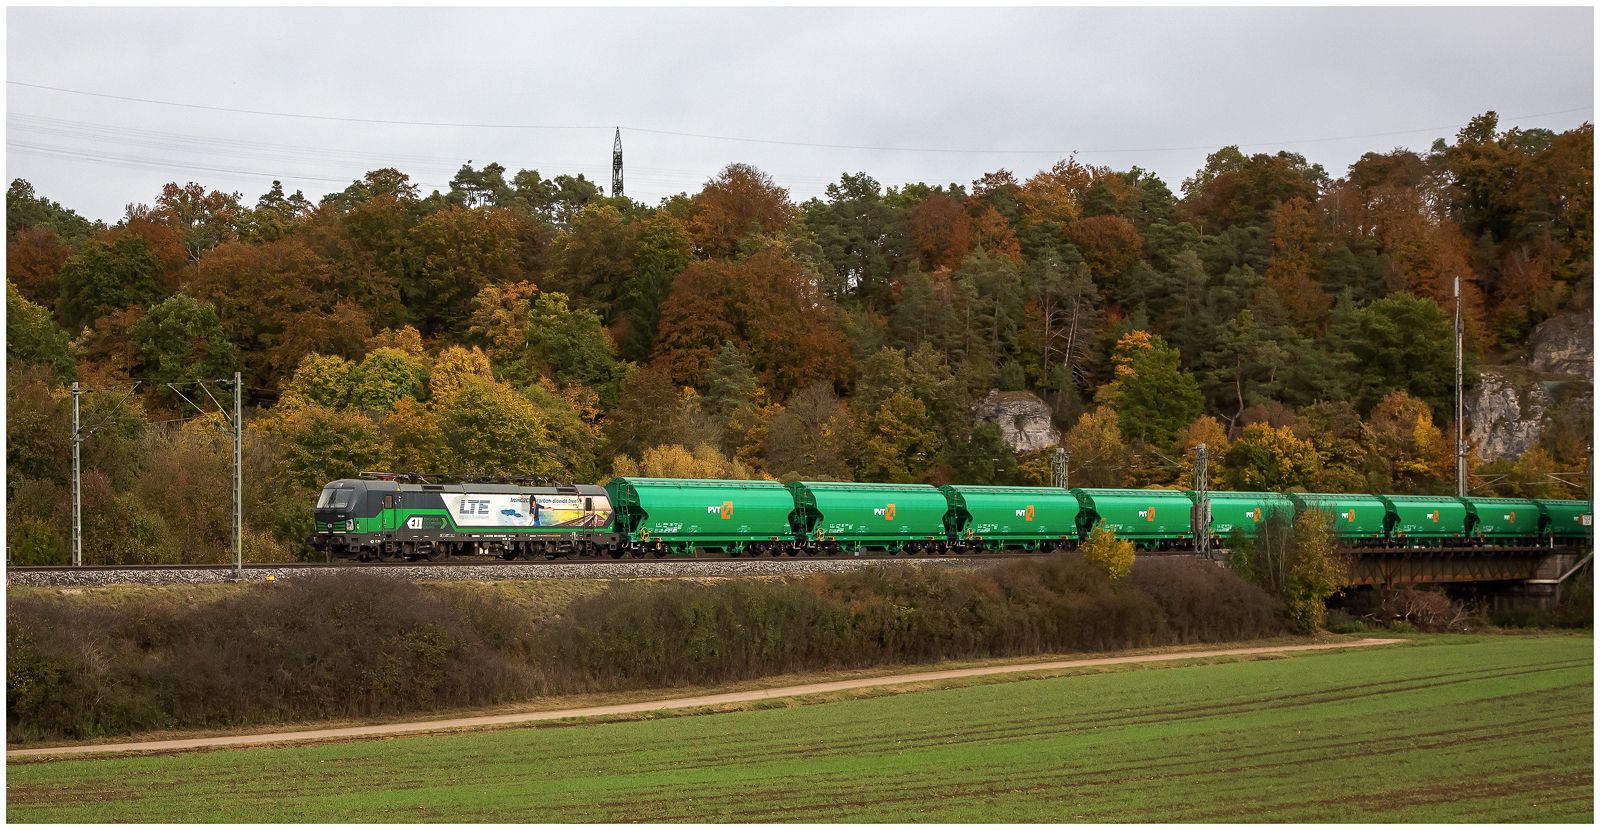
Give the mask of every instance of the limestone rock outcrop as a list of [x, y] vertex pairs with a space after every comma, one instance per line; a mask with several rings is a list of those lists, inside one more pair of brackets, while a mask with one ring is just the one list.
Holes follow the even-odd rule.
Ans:
[[1530, 349], [1529, 366], [1536, 371], [1577, 376], [1593, 380], [1593, 321], [1591, 315], [1567, 313], [1552, 317], [1536, 326], [1529, 340]]
[[1542, 430], [1545, 415], [1551, 404], [1548, 394], [1538, 383], [1528, 383], [1515, 372], [1502, 369], [1486, 368], [1481, 371], [1481, 383], [1463, 400], [1470, 441], [1476, 445], [1478, 457], [1486, 462], [1519, 457], [1537, 442]]
[[994, 423], [999, 425], [1003, 439], [1019, 452], [1027, 452], [1061, 444], [1061, 433], [1053, 426], [1050, 407], [1041, 399], [1029, 392], [1001, 392], [992, 389], [985, 398], [975, 401], [972, 406], [975, 424]]

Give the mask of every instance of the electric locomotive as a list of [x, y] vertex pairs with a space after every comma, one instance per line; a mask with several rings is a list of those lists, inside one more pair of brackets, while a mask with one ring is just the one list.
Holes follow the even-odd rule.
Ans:
[[440, 561], [452, 555], [486, 554], [508, 560], [599, 555], [621, 556], [622, 538], [612, 530], [614, 512], [606, 489], [592, 485], [533, 484], [537, 480], [502, 477], [451, 483], [434, 483], [442, 477], [368, 472], [360, 478], [338, 480], [325, 485], [314, 509], [315, 531], [306, 543], [334, 558], [389, 562], [421, 558]]

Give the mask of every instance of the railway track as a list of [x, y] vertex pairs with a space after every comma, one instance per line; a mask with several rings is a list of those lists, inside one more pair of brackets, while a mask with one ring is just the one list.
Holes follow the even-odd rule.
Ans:
[[[243, 563], [244, 570], [340, 568], [490, 567], [513, 565], [540, 566], [570, 564], [590, 564], [620, 567], [640, 563], [713, 562], [787, 562], [871, 560], [875, 561], [972, 560], [990, 561], [1014, 558], [1036, 558], [1054, 554], [1011, 550], [977, 554], [911, 555], [879, 553], [845, 554], [809, 557], [734, 557], [712, 553], [699, 553], [693, 556], [678, 555], [645, 559], [595, 557], [513, 560], [457, 557], [439, 561], [417, 560], [391, 563], [358, 561]], [[194, 564], [49, 566], [5, 566], [8, 573], [43, 573], [84, 571], [233, 570], [232, 563], [202, 563]]]
[[716, 555], [638, 559], [475, 560], [467, 559], [389, 563], [334, 562], [312, 563], [246, 563], [237, 579], [232, 564], [113, 566], [7, 566], [7, 585], [37, 587], [90, 587], [115, 584], [173, 585], [242, 581], [261, 582], [296, 579], [343, 572], [362, 572], [418, 581], [487, 581], [552, 578], [581, 579], [769, 576], [845, 571], [885, 564], [931, 564], [948, 567], [977, 567], [1010, 559], [1031, 558], [1051, 555], [1014, 551], [966, 555], [896, 556], [884, 555], [739, 558]]

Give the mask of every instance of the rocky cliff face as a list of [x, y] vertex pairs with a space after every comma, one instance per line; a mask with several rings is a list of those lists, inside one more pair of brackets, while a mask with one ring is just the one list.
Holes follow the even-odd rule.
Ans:
[[1471, 441], [1477, 446], [1479, 459], [1487, 461], [1518, 457], [1532, 447], [1540, 436], [1545, 416], [1551, 405], [1550, 397], [1541, 386], [1513, 370], [1489, 368], [1481, 371], [1481, 382], [1463, 401]]
[[972, 403], [975, 424], [994, 423], [999, 425], [1003, 438], [1019, 452], [1027, 452], [1061, 444], [1061, 434], [1052, 426], [1050, 406], [1033, 394], [1025, 392], [1000, 392], [992, 389], [987, 397]]
[[1563, 314], [1548, 319], [1535, 328], [1530, 339], [1531, 353], [1528, 366], [1537, 371], [1593, 379], [1593, 316], [1578, 314]]
[[1478, 448], [1478, 457], [1487, 462], [1518, 457], [1532, 447], [1553, 423], [1593, 421], [1593, 321], [1589, 314], [1562, 314], [1536, 326], [1529, 342], [1530, 352], [1526, 366], [1511, 365], [1481, 369], [1481, 383], [1466, 392], [1464, 406], [1469, 435]]

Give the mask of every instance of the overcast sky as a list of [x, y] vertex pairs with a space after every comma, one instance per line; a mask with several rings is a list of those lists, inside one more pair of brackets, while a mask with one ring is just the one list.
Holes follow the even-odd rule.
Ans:
[[1592, 7], [1516, 8], [508, 9], [345, 8], [169, 9], [7, 8], [7, 180], [25, 178], [43, 195], [92, 218], [116, 222], [129, 202], [151, 203], [169, 180], [240, 193], [251, 206], [275, 178], [317, 200], [375, 168], [398, 167], [427, 191], [443, 189], [463, 162], [586, 176], [609, 188], [613, 127], [622, 127], [628, 196], [652, 205], [675, 192], [693, 192], [729, 162], [754, 163], [803, 202], [846, 172], [866, 172], [884, 185], [964, 183], [1003, 167], [1024, 179], [1076, 150], [1082, 163], [1154, 171], [1176, 192], [1212, 150], [1235, 143], [1248, 152], [1297, 151], [1339, 177], [1363, 152], [1427, 148], [1485, 110], [1498, 111], [1502, 125], [1568, 130], [1594, 118], [1594, 17]]

